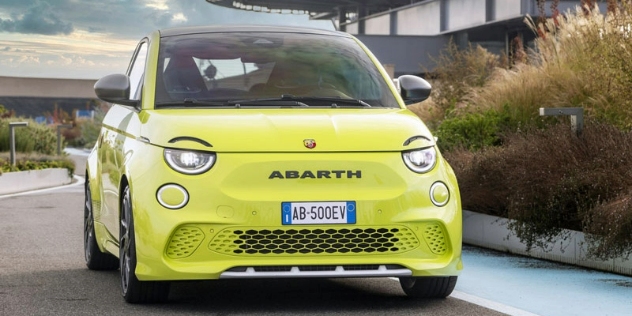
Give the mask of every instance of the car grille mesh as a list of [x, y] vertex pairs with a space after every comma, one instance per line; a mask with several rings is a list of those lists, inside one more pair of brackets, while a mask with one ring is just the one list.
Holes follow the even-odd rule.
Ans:
[[190, 226], [183, 226], [176, 230], [172, 236], [169, 244], [166, 251], [169, 258], [176, 259], [185, 258], [191, 255], [197, 248], [201, 244], [205, 237], [204, 233], [199, 228]]
[[440, 255], [444, 254], [447, 250], [446, 241], [443, 231], [440, 225], [436, 224], [430, 224], [426, 225], [423, 231], [423, 235], [424, 239], [433, 253]]
[[256, 228], [225, 229], [216, 235], [209, 245], [209, 249], [221, 253], [237, 255], [284, 255], [303, 254], [308, 255], [347, 254], [351, 255], [375, 253], [390, 254], [408, 251], [419, 246], [419, 242], [410, 229], [403, 227], [381, 227], [377, 228], [361, 227], [335, 228], [266, 229]]

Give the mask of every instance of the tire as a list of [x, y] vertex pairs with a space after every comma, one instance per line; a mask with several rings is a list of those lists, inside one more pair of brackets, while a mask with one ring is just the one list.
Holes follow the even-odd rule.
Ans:
[[399, 277], [400, 284], [405, 293], [410, 297], [421, 298], [445, 298], [451, 294], [457, 282], [457, 276], [450, 276], [446, 277]]
[[137, 265], [132, 206], [129, 187], [125, 187], [121, 204], [120, 234], [119, 245], [119, 265], [121, 277], [121, 281], [122, 295], [127, 303], [161, 303], [167, 300], [170, 288], [170, 282], [148, 281], [139, 281], [134, 272]]
[[87, 267], [91, 270], [115, 270], [119, 268], [119, 263], [117, 258], [110, 254], [101, 252], [98, 246], [96, 239], [94, 225], [93, 207], [91, 199], [91, 190], [88, 182], [86, 180], [84, 194], [85, 194], [84, 211], [84, 256]]

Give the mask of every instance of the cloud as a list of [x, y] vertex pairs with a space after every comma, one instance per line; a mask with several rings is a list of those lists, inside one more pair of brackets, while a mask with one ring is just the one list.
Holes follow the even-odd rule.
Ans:
[[172, 16], [172, 21], [177, 22], [187, 22], [188, 20], [188, 18], [182, 13], [177, 13]]
[[216, 6], [202, 0], [0, 0], [0, 75], [71, 78], [86, 78], [95, 79], [110, 73], [121, 73], [125, 71], [138, 40], [153, 30], [176, 26], [231, 24], [273, 24], [296, 25], [331, 28], [327, 21], [309, 21], [309, 17], [305, 15], [256, 13]]
[[105, 31], [106, 29], [104, 27], [100, 27], [88, 26], [87, 29], [88, 32], [93, 33], [100, 33]]
[[31, 64], [38, 65], [40, 64], [40, 60], [39, 57], [27, 56], [22, 56], [16, 61], [15, 61], [18, 65], [21, 64]]
[[34, 5], [29, 8], [23, 15], [12, 14], [10, 19], [0, 19], [0, 31], [28, 34], [57, 35], [67, 35], [73, 32], [74, 28], [72, 22], [64, 22], [53, 10], [50, 4], [46, 2], [36, 1]]

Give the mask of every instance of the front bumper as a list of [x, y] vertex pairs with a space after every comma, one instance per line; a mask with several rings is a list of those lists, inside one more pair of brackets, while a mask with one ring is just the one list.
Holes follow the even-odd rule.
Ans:
[[[208, 174], [193, 176], [181, 175], [156, 162], [152, 168], [162, 168], [161, 172], [148, 172], [130, 181], [134, 213], [137, 261], [136, 275], [141, 280], [190, 280], [232, 278], [311, 277], [453, 276], [459, 274], [462, 268], [461, 255], [461, 208], [458, 187], [450, 168], [442, 160], [433, 172], [420, 176], [408, 171], [397, 154], [381, 153], [351, 159], [358, 168], [369, 170], [377, 164], [395, 167], [396, 177], [364, 172], [362, 181], [347, 179], [322, 185], [302, 179], [277, 181], [268, 179], [266, 170], [262, 182], [248, 181], [243, 176], [258, 177], [246, 155], [218, 156], [218, 162]], [[282, 225], [281, 203], [291, 201], [338, 201], [355, 200], [358, 211], [356, 224], [302, 225]], [[188, 191], [189, 202], [182, 209], [168, 209], [158, 203], [156, 193], [161, 186], [170, 183], [179, 184]], [[445, 182], [452, 196], [446, 206], [438, 207], [432, 204], [429, 194], [430, 186], [437, 181]], [[302, 163], [289, 154], [271, 154], [266, 159], [282, 164]], [[331, 162], [349, 161], [350, 157], [343, 154], [328, 154]], [[239, 174], [239, 167], [245, 174]]]

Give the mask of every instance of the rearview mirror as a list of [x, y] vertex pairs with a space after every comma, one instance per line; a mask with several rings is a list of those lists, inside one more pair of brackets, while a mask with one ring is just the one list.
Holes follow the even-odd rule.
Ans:
[[128, 75], [118, 74], [112, 74], [99, 79], [94, 86], [95, 93], [99, 99], [113, 103], [136, 107], [140, 101], [137, 100], [130, 100], [129, 96], [130, 92], [130, 83]]
[[417, 103], [426, 100], [430, 96], [431, 90], [431, 85], [425, 80], [419, 77], [412, 75], [403, 75], [397, 78], [399, 84], [400, 90], [400, 94], [406, 105]]

